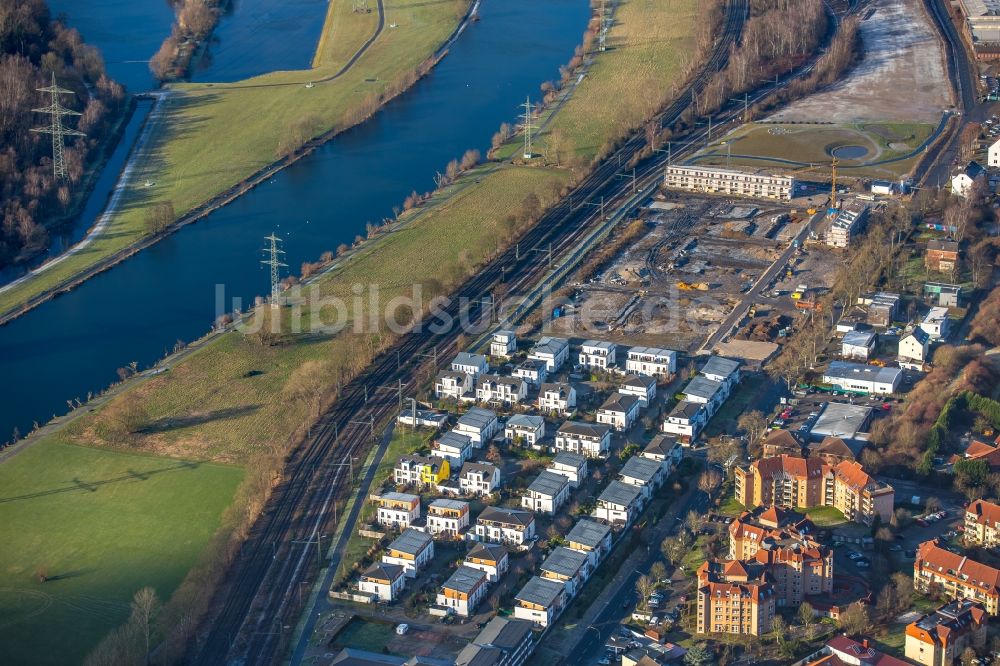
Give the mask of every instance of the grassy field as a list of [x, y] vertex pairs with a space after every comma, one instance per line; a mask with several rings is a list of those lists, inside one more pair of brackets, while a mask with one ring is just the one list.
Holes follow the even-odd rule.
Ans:
[[[698, 154], [694, 159], [699, 164], [725, 166], [727, 162], [727, 145], [731, 155], [728, 161], [731, 165], [770, 167], [793, 171], [802, 168], [801, 164], [788, 163], [830, 164], [833, 149], [845, 146], [862, 146], [868, 154], [856, 159], [841, 158], [839, 175], [846, 177], [874, 177], [895, 178], [903, 176], [913, 168], [916, 157], [880, 165], [862, 166], [867, 163], [900, 158], [917, 149], [935, 130], [934, 125], [913, 123], [869, 123], [846, 125], [833, 125], [751, 123], [733, 131]], [[803, 178], [829, 178], [829, 169], [819, 168], [801, 172]]]
[[671, 100], [671, 82], [679, 83], [694, 46], [694, 29], [698, 4], [693, 0], [623, 0], [616, 11], [614, 25], [608, 35], [606, 51], [598, 56], [571, 98], [554, 118], [540, 138], [539, 147], [550, 154], [554, 135], [565, 137], [565, 152], [574, 154], [579, 162], [586, 163], [608, 151], [611, 143], [625, 136]]
[[171, 202], [178, 217], [241, 181], [306, 140], [332, 129], [348, 127], [363, 119], [358, 109], [373, 109], [381, 96], [439, 48], [468, 6], [468, 0], [446, 0], [430, 3], [419, 0], [393, 0], [392, 19], [399, 27], [385, 30], [365, 53], [340, 79], [322, 81], [338, 72], [375, 30], [377, 15], [351, 12], [352, 0], [330, 0], [325, 30], [311, 69], [275, 72], [229, 84], [193, 83], [172, 84], [155, 132], [137, 167], [119, 212], [104, 233], [89, 247], [29, 281], [0, 295], [0, 311], [5, 311], [89, 267], [147, 235], [146, 218], [149, 207], [159, 202]]
[[[125, 620], [132, 595], [143, 586], [152, 586], [164, 600], [184, 577], [219, 524], [221, 511], [230, 503], [243, 474], [239, 468], [112, 452], [48, 441], [25, 450], [0, 467], [0, 539], [4, 544], [4, 564], [0, 574], [0, 652], [5, 663], [56, 664], [77, 663], [108, 631]], [[45, 568], [49, 580], [41, 584], [35, 574]]]
[[834, 507], [822, 506], [800, 510], [800, 512], [808, 514], [811, 519], [816, 526], [825, 528], [836, 527], [847, 524], [848, 522], [842, 513]]

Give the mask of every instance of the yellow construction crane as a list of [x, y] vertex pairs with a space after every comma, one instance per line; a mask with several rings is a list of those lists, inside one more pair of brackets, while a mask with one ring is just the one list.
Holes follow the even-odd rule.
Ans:
[[799, 174], [826, 168], [830, 168], [831, 172], [831, 185], [830, 198], [828, 204], [828, 216], [836, 215], [839, 211], [837, 204], [837, 168], [839, 161], [837, 157], [833, 156], [830, 163], [816, 163], [794, 170], [792, 174]]

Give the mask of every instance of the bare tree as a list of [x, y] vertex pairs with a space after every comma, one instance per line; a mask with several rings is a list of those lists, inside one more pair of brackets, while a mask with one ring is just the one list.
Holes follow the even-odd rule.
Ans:
[[147, 586], [137, 591], [133, 598], [132, 605], [132, 619], [136, 623], [138, 631], [144, 642], [145, 662], [148, 666], [149, 661], [152, 626], [154, 621], [160, 610], [162, 605], [154, 589]]
[[768, 424], [767, 420], [762, 412], [758, 410], [752, 410], [752, 411], [742, 414], [737, 421], [737, 426], [746, 433], [749, 447], [756, 448], [767, 429]]
[[636, 583], [636, 590], [640, 597], [643, 609], [648, 609], [648, 599], [655, 589], [656, 583], [652, 578], [646, 575], [641, 575]]
[[161, 232], [174, 222], [175, 218], [175, 214], [174, 207], [171, 201], [161, 201], [154, 204], [147, 209], [145, 218], [147, 230], [151, 233], [155, 234]]

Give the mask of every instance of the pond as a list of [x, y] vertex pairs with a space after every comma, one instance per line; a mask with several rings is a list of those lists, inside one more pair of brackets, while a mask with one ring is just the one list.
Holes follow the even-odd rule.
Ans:
[[869, 153], [869, 149], [863, 146], [857, 145], [845, 145], [841, 146], [838, 146], [829, 151], [832, 156], [839, 159], [850, 160], [860, 159], [866, 157]]

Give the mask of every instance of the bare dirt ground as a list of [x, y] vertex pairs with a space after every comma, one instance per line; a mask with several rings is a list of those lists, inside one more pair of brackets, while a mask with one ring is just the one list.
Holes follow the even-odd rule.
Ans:
[[861, 23], [861, 34], [865, 51], [863, 60], [843, 80], [824, 91], [794, 103], [770, 117], [770, 121], [791, 122], [823, 122], [844, 123], [875, 120], [896, 120], [935, 123], [940, 120], [943, 110], [953, 104], [952, 93], [947, 77], [943, 48], [920, 0], [876, 0], [874, 13]]

